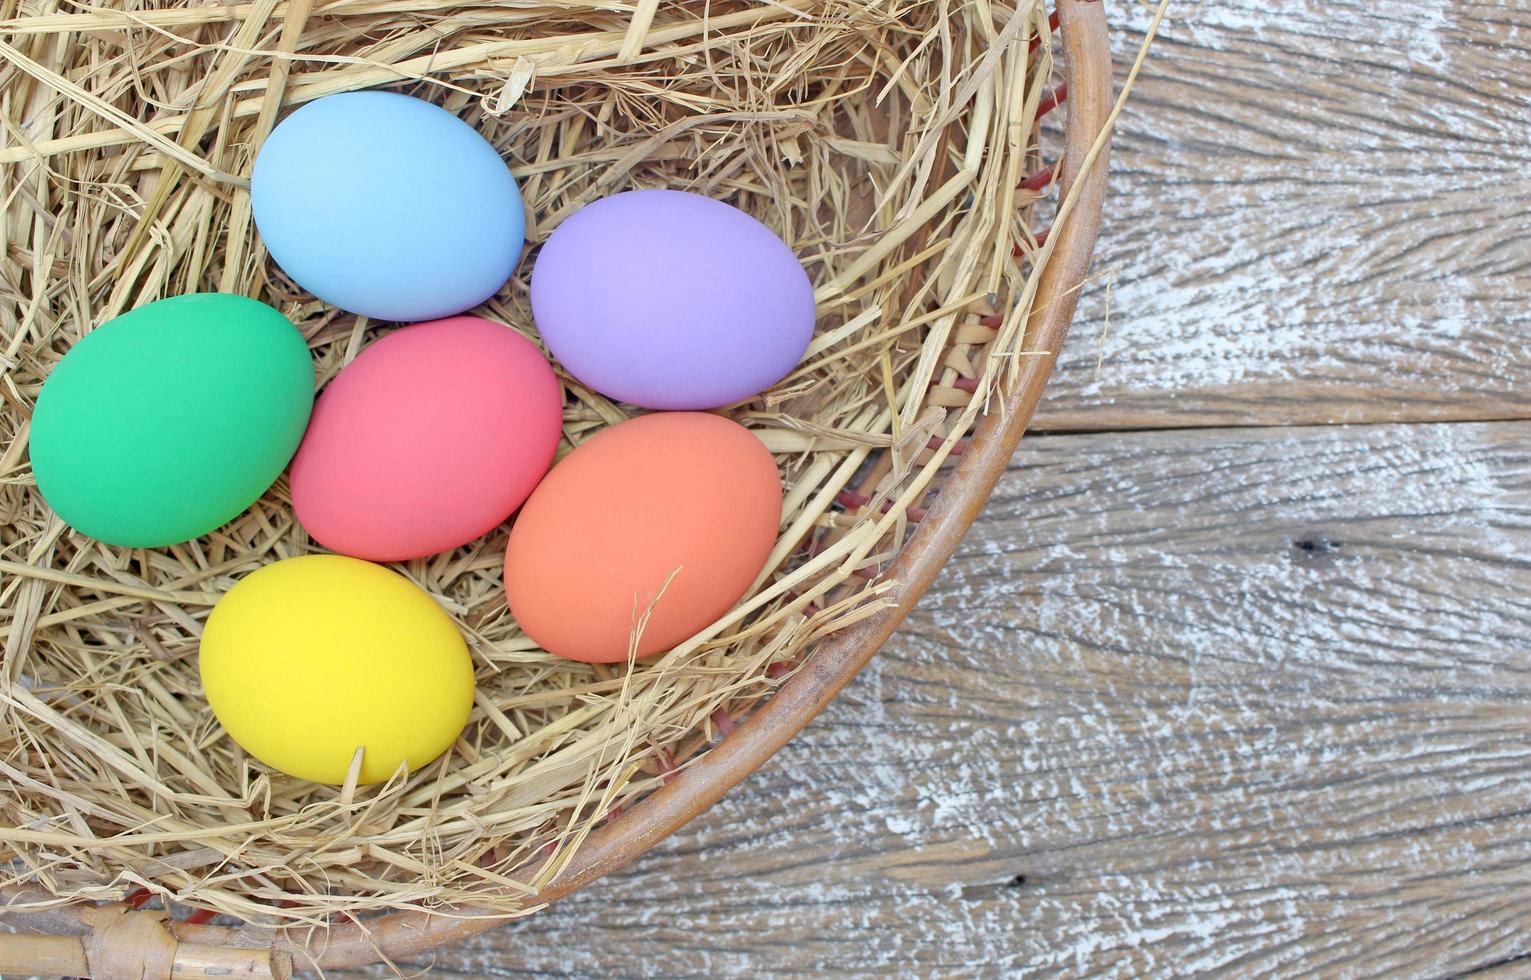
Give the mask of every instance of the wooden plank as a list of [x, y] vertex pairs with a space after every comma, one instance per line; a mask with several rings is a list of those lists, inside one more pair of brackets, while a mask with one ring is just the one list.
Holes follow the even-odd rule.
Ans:
[[975, 532], [908, 626], [823, 718], [725, 802], [621, 876], [468, 945], [410, 962], [442, 976], [560, 975], [989, 974], [1438, 976], [1489, 968], [1524, 977], [1531, 968], [1531, 422], [1065, 435], [1029, 439]]
[[[1510, 2], [1412, 3], [1405, 0], [1335, 0], [1326, 3], [1220, 0], [1175, 5], [1116, 133], [1111, 194], [1095, 269], [1101, 278], [1086, 296], [1038, 425], [1058, 429], [1510, 418], [1531, 416], [1531, 75], [1525, 71], [1531, 5]], [[1120, 65], [1138, 43], [1151, 4], [1109, 3]], [[1105, 326], [1106, 282], [1111, 282], [1109, 331]]]

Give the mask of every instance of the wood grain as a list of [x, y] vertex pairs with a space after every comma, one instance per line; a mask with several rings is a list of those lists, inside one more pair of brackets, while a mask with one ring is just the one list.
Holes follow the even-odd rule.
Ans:
[[1531, 502], [1531, 422], [1062, 435], [1029, 439], [968, 543], [906, 627], [832, 709], [735, 794], [627, 873], [532, 918], [406, 966], [433, 965], [439, 976], [555, 975], [976, 974], [1442, 976], [1492, 968], [1517, 976], [1531, 970]]
[[[1037, 426], [1060, 429], [1512, 418], [1531, 417], [1531, 78], [1524, 68], [1531, 42], [1531, 5], [1507, 1], [1416, 4], [1402, 0], [1188, 0], [1175, 4], [1114, 137], [1111, 193], [1094, 269], [1101, 284], [1085, 297]], [[1122, 65], [1149, 15], [1146, 5], [1121, 0], [1108, 4]]]

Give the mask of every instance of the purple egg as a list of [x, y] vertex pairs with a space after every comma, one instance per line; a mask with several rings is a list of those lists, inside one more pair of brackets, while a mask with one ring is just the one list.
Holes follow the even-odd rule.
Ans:
[[537, 257], [531, 283], [531, 303], [538, 328], [550, 351], [577, 380], [610, 398], [651, 409], [690, 410], [713, 408], [750, 398], [784, 378], [801, 359], [812, 337], [815, 313], [812, 285], [794, 253], [768, 227], [734, 207], [696, 194], [666, 190], [628, 191], [594, 202], [573, 214], [552, 233]]

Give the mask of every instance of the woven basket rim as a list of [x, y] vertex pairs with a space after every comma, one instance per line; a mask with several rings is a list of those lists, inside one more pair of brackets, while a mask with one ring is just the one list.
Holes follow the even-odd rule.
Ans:
[[[951, 473], [913, 537], [899, 553], [888, 575], [895, 584], [889, 606], [822, 641], [811, 659], [732, 732], [633, 809], [592, 833], [575, 852], [571, 863], [527, 904], [553, 902], [628, 864], [715, 803], [803, 729], [861, 670], [922, 596], [980, 512], [1029, 423], [1072, 318], [1102, 219], [1112, 90], [1110, 55], [1102, 0], [1057, 0], [1064, 80], [1069, 92], [1060, 178], [1071, 213], [1050, 242], [1026, 335], [1027, 350], [1035, 352], [999, 391], [998, 405], [981, 418], [969, 448]], [[293, 958], [328, 969], [355, 966], [415, 953], [490, 929], [504, 919], [472, 908], [387, 913], [361, 924], [347, 920], [314, 937], [294, 928], [276, 932], [172, 921], [161, 912], [131, 911], [124, 906], [73, 906], [26, 915], [28, 925], [47, 934], [8, 936], [0, 954], [0, 969], [69, 972], [61, 966], [81, 961], [90, 938], [105, 931], [138, 932], [143, 939], [125, 944], [150, 971], [143, 976], [187, 976], [189, 968], [288, 976]], [[40, 896], [33, 888], [0, 889], [0, 906]]]

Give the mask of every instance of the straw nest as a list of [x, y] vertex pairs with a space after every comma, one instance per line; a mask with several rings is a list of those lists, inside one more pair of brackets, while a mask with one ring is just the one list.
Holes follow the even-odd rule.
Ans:
[[[15, 0], [0, 4], [0, 103], [3, 118], [0, 301], [0, 610], [0, 885], [39, 885], [60, 901], [146, 897], [256, 922], [323, 923], [331, 916], [467, 902], [515, 915], [597, 823], [614, 818], [721, 735], [812, 651], [815, 641], [885, 602], [879, 570], [904, 539], [1022, 340], [1038, 246], [1029, 211], [1048, 189], [1037, 139], [1055, 85], [1046, 14], [1037, 3], [864, 0], [484, 2], [349, 0], [161, 3], [127, 11]], [[581, 204], [628, 187], [683, 187], [734, 203], [774, 227], [802, 258], [818, 289], [819, 332], [800, 368], [766, 395], [728, 410], [777, 453], [787, 499], [770, 570], [733, 614], [660, 659], [617, 669], [568, 662], [535, 649], [508, 614], [500, 576], [505, 529], [456, 552], [398, 566], [450, 610], [471, 644], [479, 683], [471, 722], [446, 758], [403, 781], [337, 790], [274, 774], [247, 758], [210, 717], [196, 679], [198, 636], [212, 603], [246, 572], [315, 549], [293, 517], [283, 481], [235, 522], [199, 540], [157, 551], [110, 548], [60, 524], [34, 489], [26, 455], [29, 411], [49, 370], [81, 335], [121, 312], [168, 295], [208, 289], [245, 293], [281, 308], [307, 337], [322, 384], [386, 326], [325, 307], [281, 276], [253, 234], [246, 180], [255, 151], [284, 108], [331, 93], [384, 85], [425, 97], [468, 120], [510, 160], [528, 201], [530, 254], [515, 277], [480, 313], [537, 339], [526, 296], [537, 242]], [[568, 378], [563, 452], [631, 413]]]

